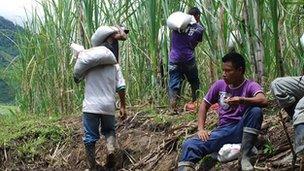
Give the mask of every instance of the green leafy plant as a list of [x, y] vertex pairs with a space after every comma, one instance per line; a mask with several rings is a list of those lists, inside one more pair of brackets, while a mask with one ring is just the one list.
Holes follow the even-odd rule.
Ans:
[[272, 143], [268, 140], [267, 141], [264, 145], [263, 152], [263, 153], [268, 156], [272, 156], [275, 152], [276, 150]]

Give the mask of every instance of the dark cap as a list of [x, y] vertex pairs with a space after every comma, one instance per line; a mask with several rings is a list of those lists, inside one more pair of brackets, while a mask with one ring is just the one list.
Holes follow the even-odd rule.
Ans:
[[193, 15], [200, 15], [201, 14], [200, 10], [196, 7], [192, 7], [188, 12], [188, 14]]

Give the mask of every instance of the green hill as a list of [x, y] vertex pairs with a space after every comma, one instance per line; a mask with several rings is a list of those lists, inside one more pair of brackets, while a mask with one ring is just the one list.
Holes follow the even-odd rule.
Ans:
[[16, 32], [24, 30], [23, 29], [23, 28], [4, 18], [0, 16], [0, 72], [1, 70], [0, 81], [0, 103], [12, 103], [14, 98], [14, 89], [8, 85], [9, 78], [5, 78], [6, 74], [3, 74], [2, 72], [9, 64], [18, 54], [19, 53], [17, 48], [15, 44], [16, 36]]

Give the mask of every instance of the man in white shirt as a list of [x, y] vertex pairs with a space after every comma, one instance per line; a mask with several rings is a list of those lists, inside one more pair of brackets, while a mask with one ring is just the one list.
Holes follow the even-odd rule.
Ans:
[[[122, 120], [126, 117], [125, 106], [125, 98], [124, 94], [125, 90], [125, 81], [122, 75], [119, 64], [113, 64], [111, 65], [100, 65], [92, 68], [86, 73], [85, 78], [85, 93], [83, 103], [83, 117], [84, 135], [83, 140], [85, 147], [88, 163], [91, 170], [98, 170], [98, 166], [95, 159], [95, 144], [100, 138], [99, 128], [101, 127], [101, 132], [106, 138], [108, 154], [106, 167], [110, 170], [114, 168], [115, 163], [114, 156], [114, 152], [116, 144], [115, 127], [115, 93], [117, 92], [119, 95], [121, 104], [120, 107], [120, 116]], [[111, 42], [119, 40], [126, 40], [127, 35], [122, 29], [118, 28], [109, 36], [102, 42]], [[115, 53], [110, 49], [113, 53], [116, 58]], [[99, 47], [101, 45], [94, 45]]]

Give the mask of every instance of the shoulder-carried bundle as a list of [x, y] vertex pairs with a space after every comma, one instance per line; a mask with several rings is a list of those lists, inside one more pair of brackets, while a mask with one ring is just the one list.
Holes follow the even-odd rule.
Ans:
[[80, 81], [84, 78], [86, 71], [96, 66], [101, 65], [116, 64], [117, 62], [114, 54], [107, 48], [103, 46], [97, 46], [99, 47], [95, 47], [81, 51], [78, 56], [78, 57], [74, 66], [74, 78], [75, 82], [79, 82]]
[[183, 32], [187, 27], [190, 24], [192, 24], [196, 22], [194, 17], [191, 15], [184, 13], [180, 11], [178, 11], [173, 13], [168, 17], [167, 21], [167, 25], [170, 29], [175, 30], [179, 32]]
[[91, 38], [91, 42], [93, 47], [99, 46], [112, 34], [120, 30], [117, 27], [113, 26], [100, 26], [94, 33]]

